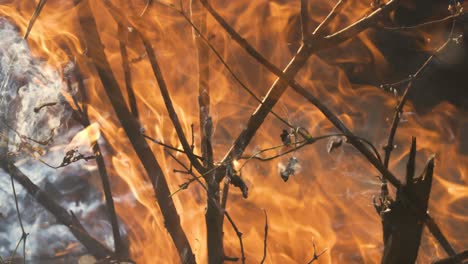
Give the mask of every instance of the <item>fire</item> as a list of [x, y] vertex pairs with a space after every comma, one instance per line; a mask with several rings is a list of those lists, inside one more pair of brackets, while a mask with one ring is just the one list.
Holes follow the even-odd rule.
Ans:
[[71, 141], [67, 147], [68, 149], [72, 149], [80, 147], [87, 147], [87, 151], [91, 151], [91, 147], [95, 144], [100, 137], [100, 128], [98, 123], [93, 123], [76, 134]]
[[[263, 252], [264, 230], [264, 209], [268, 215], [269, 232], [266, 263], [305, 263], [313, 257], [313, 240], [319, 253], [325, 250], [317, 263], [377, 263], [383, 252], [381, 222], [372, 205], [372, 196], [378, 195], [380, 187], [379, 174], [354, 148], [347, 144], [327, 154], [327, 141], [321, 141], [276, 160], [267, 162], [239, 159], [234, 164], [249, 187], [249, 197], [245, 200], [238, 189], [231, 188], [226, 208], [242, 233], [247, 263], [260, 262]], [[182, 148], [172, 124], [140, 39], [131, 27], [125, 26], [122, 35], [118, 36], [118, 26], [102, 1], [95, 0], [83, 1], [75, 5], [70, 1], [49, 0], [37, 21], [27, 41], [32, 53], [65, 75], [63, 68], [72, 61], [82, 73], [86, 89], [88, 114], [92, 123], [75, 135], [68, 147], [90, 147], [97, 141], [104, 146], [103, 154], [110, 178], [117, 212], [129, 241], [130, 258], [139, 263], [177, 263], [179, 258], [164, 221], [149, 179], [109, 101], [95, 70], [88, 67], [87, 48], [83, 44], [77, 15], [86, 2], [90, 5], [105, 49], [105, 53], [129, 106], [119, 41], [125, 42], [130, 63], [131, 83], [135, 94], [142, 133], [173, 147]], [[460, 250], [468, 244], [465, 232], [467, 220], [468, 176], [468, 155], [461, 141], [468, 119], [465, 112], [448, 103], [442, 103], [425, 115], [417, 115], [410, 102], [404, 109], [403, 120], [399, 128], [389, 169], [403, 179], [412, 135], [418, 138], [417, 174], [421, 173], [424, 163], [431, 154], [436, 154], [436, 169], [429, 209], [456, 249]], [[385, 143], [396, 101], [393, 95], [374, 87], [352, 84], [344, 72], [336, 64], [371, 65], [382, 71], [387, 71], [386, 59], [373, 40], [371, 30], [337, 48], [339, 52], [331, 50], [312, 56], [295, 79], [327, 104], [352, 131], [381, 147]], [[176, 12], [155, 2], [145, 9], [146, 1], [116, 1], [110, 1], [130, 16], [138, 16], [144, 22], [142, 27], [155, 49], [175, 108], [189, 142], [193, 133], [196, 154], [201, 156], [198, 102], [197, 55], [190, 25]], [[215, 4], [223, 17], [265, 56], [281, 69], [291, 59], [300, 43], [299, 1], [238, 1]], [[258, 103], [239, 86], [215, 56], [211, 52], [206, 61], [210, 71], [211, 113], [214, 127], [213, 144], [215, 161], [219, 162], [242, 130]], [[190, 179], [190, 175], [173, 172], [183, 168], [159, 145], [148, 142], [164, 173], [183, 226], [198, 263], [207, 263], [205, 218], [206, 194], [202, 187], [195, 183], [178, 192], [180, 185]], [[208, 38], [236, 73], [258, 97], [262, 97], [277, 77], [259, 65], [237, 45], [212, 17], [207, 16]], [[313, 136], [337, 133], [323, 114], [289, 89], [273, 110], [293, 125], [304, 128]], [[270, 115], [250, 144], [244, 156], [252, 155], [260, 150], [281, 144], [280, 135], [286, 126]], [[23, 33], [35, 8], [35, 1], [17, 1], [0, 5], [0, 14], [14, 22]], [[330, 27], [333, 32], [371, 12], [369, 1], [350, 1]], [[443, 251], [429, 233], [423, 236], [419, 257], [422, 264], [444, 256]], [[225, 218], [224, 225], [225, 255], [240, 257], [238, 237]], [[314, 0], [309, 3], [312, 28], [319, 23], [333, 6], [330, 1]], [[279, 175], [278, 164], [286, 164], [291, 156], [297, 157], [300, 167], [286, 183]], [[260, 155], [272, 156], [288, 149], [284, 147]], [[189, 164], [184, 155], [178, 153], [176, 157]], [[188, 15], [189, 2], [182, 1]], [[68, 102], [73, 105], [71, 96], [64, 94]], [[55, 255], [67, 254], [71, 247]], [[179, 9], [179, 0], [172, 5]], [[426, 35], [418, 30], [417, 37]]]

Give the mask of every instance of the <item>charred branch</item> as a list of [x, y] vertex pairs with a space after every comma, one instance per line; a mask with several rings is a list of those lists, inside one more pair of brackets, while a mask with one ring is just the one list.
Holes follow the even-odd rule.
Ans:
[[[382, 219], [384, 242], [384, 251], [382, 259], [382, 263], [414, 263], [416, 260], [421, 238], [423, 226], [420, 215], [414, 214], [408, 204], [416, 205], [422, 210], [427, 210], [433, 175], [434, 165], [434, 158], [432, 157], [428, 162], [421, 176], [416, 178], [414, 176], [416, 140], [413, 138], [408, 165], [408, 174], [406, 175], [407, 183], [397, 193], [395, 201], [389, 200], [387, 196], [382, 196], [378, 211]], [[406, 200], [408, 198], [401, 195], [403, 188], [407, 193], [411, 193], [414, 200], [410, 201]]]
[[390, 130], [387, 142], [387, 144], [383, 147], [385, 152], [384, 161], [384, 165], [388, 170], [391, 153], [394, 149], [394, 138], [403, 112], [403, 108], [406, 102], [408, 95], [408, 93], [412, 86], [412, 85], [411, 81], [406, 88], [404, 93], [399, 102], [397, 107], [396, 108], [394, 116]]
[[[234, 230], [239, 241], [240, 248], [241, 254], [241, 260], [243, 264], [245, 263], [245, 255], [243, 243], [242, 234], [238, 228], [234, 221], [225, 208], [222, 207], [217, 200], [212, 198], [214, 197], [208, 197], [207, 201], [211, 205], [218, 210], [219, 213], [225, 215], [228, 220], [230, 224]], [[190, 171], [186, 165], [185, 165], [179, 160], [171, 153], [167, 151], [166, 152], [175, 160], [190, 174], [191, 174], [193, 179], [199, 183], [202, 187], [206, 191], [207, 195], [211, 193], [208, 191], [208, 187], [199, 180], [200, 177], [196, 176], [193, 171]], [[234, 259], [223, 255], [223, 259], [225, 260]]]
[[[198, 69], [198, 91], [199, 113], [199, 118], [201, 137], [201, 149], [203, 160], [203, 164], [206, 169], [210, 170], [214, 167], [213, 160], [212, 138], [213, 128], [212, 119], [210, 115], [210, 91], [209, 80], [210, 76], [209, 59], [210, 59], [209, 48], [201, 36], [207, 33], [207, 14], [198, 1], [190, 1], [191, 20], [199, 29], [191, 28], [197, 49]], [[218, 204], [220, 201], [220, 191], [219, 182], [216, 181], [214, 172], [204, 175], [207, 185], [207, 209], [205, 214], [207, 238], [208, 258], [208, 263], [222, 263], [226, 258], [224, 254], [223, 231], [223, 220], [224, 214], [209, 201], [213, 198]], [[184, 6], [180, 6], [181, 11], [186, 18], [183, 7]]]
[[312, 35], [317, 36], [323, 34], [324, 31], [330, 23], [341, 11], [345, 4], [347, 0], [339, 0], [332, 9], [327, 16], [317, 27], [312, 34]]
[[453, 256], [443, 259], [433, 262], [433, 264], [457, 264], [467, 260], [468, 258], [468, 250], [464, 250], [464, 251], [457, 254]]
[[128, 54], [125, 40], [128, 34], [128, 29], [120, 23], [118, 26], [119, 41], [119, 45], [122, 62], [122, 67], [124, 72], [125, 84], [127, 92], [127, 95], [131, 111], [138, 120], [138, 109], [136, 101], [136, 97], [134, 91], [132, 83], [132, 76]]
[[[298, 52], [283, 72], [262, 55], [249, 43], [233, 29], [211, 5], [207, 0], [200, 0], [208, 11], [217, 21], [231, 37], [235, 41], [250, 55], [266, 68], [279, 77], [275, 82], [268, 92], [262, 103], [252, 115], [249, 120], [246, 127], [235, 141], [232, 147], [223, 160], [224, 162], [239, 158], [254, 135], [264, 120], [266, 116], [276, 103], [289, 85], [302, 95], [301, 91], [306, 93], [310, 93], [294, 81], [294, 77], [297, 73], [305, 64], [308, 58], [317, 51], [335, 46], [350, 38], [355, 36], [367, 28], [380, 17], [380, 15], [391, 10], [396, 4], [395, 0], [390, 1], [370, 14], [344, 29], [320, 39], [315, 38], [300, 47]], [[331, 12], [339, 11], [339, 6], [336, 10]]]
[[28, 37], [33, 27], [43, 8], [47, 1], [48, 0], [40, 0], [28, 24], [28, 26], [25, 33], [23, 38], [26, 40]]
[[313, 241], [313, 257], [309, 262], [308, 260], [307, 264], [310, 264], [314, 262], [319, 259], [319, 257], [325, 253], [327, 249], [324, 249], [322, 252], [318, 253], [317, 253], [315, 241]]
[[[114, 243], [114, 250], [116, 255], [121, 258], [128, 258], [128, 247], [125, 246], [121, 238], [117, 215], [112, 194], [109, 177], [107, 171], [105, 162], [98, 141], [93, 146], [93, 153], [95, 157], [104, 193], [106, 204], [106, 208], [108, 211], [108, 215], [112, 228]], [[73, 72], [74, 78], [76, 80], [79, 92], [81, 96], [82, 106], [81, 110], [82, 122], [82, 126], [87, 127], [91, 125], [88, 113], [88, 97], [84, 86], [83, 79], [78, 67], [77, 65]], [[73, 99], [77, 107], [79, 106], [77, 98], [73, 95]]]
[[74, 215], [62, 207], [37, 186], [23, 173], [13, 164], [11, 162], [3, 160], [1, 165], [4, 170], [13, 177], [14, 180], [21, 184], [32, 197], [53, 215], [54, 215], [58, 222], [68, 227], [72, 233], [92, 255], [99, 259], [110, 257], [114, 257], [114, 253], [103, 245], [103, 244], [92, 237], [82, 226]]
[[[180, 121], [173, 105], [172, 100], [169, 93], [168, 88], [163, 75], [157, 58], [151, 43], [149, 41], [143, 33], [138, 31], [138, 27], [135, 27], [135, 32], [141, 39], [147, 55], [155, 78], [157, 82], [166, 107], [166, 109], [177, 133], [178, 137], [187, 156], [197, 171], [203, 173], [205, 169], [196, 158], [186, 137], [182, 128]], [[130, 26], [132, 25], [126, 18], [109, 0], [103, 1], [117, 23], [122, 23], [125, 25]]]
[[265, 262], [267, 255], [267, 247], [268, 229], [268, 217], [265, 209], [264, 212], [265, 218], [264, 235], [264, 240], [263, 255], [262, 259], [260, 263], [263, 264]]
[[84, 1], [78, 9], [79, 15], [79, 21], [83, 31], [84, 46], [88, 47], [88, 55], [93, 61], [89, 66], [95, 69], [99, 77], [111, 103], [122, 125], [152, 184], [160, 208], [164, 219], [166, 228], [171, 236], [179, 254], [180, 258], [183, 263], [195, 263], [195, 258], [187, 238], [180, 224], [180, 219], [171, 197], [167, 182], [160, 166], [145, 139], [141, 134], [139, 122], [135, 117], [128, 109], [124, 97], [116, 80], [112, 73], [111, 68], [104, 52], [102, 43], [96, 27], [96, 23], [92, 14], [91, 10], [87, 1]]
[[[251, 45], [234, 30], [209, 3], [207, 0], [201, 0], [205, 7], [210, 13], [232, 38], [250, 55], [271, 72], [279, 77], [268, 93], [263, 102], [270, 100], [270, 106], [264, 103], [256, 111], [250, 118], [246, 128], [237, 139], [228, 154], [224, 160], [231, 160], [241, 155], [246, 146], [257, 130], [267, 113], [265, 108], [272, 107], [277, 101], [286, 88], [285, 81], [297, 92], [318, 108], [332, 123], [332, 124], [347, 136], [355, 137], [350, 130], [345, 126], [333, 112], [311, 93], [296, 82], [291, 77], [284, 73], [264, 57]], [[321, 49], [329, 48], [337, 45], [355, 36], [368, 28], [382, 16], [392, 10], [397, 4], [397, 0], [391, 0], [356, 22], [335, 33], [326, 36], [322, 39], [313, 39], [306, 45], [301, 47], [300, 50], [290, 63], [289, 68], [292, 62], [297, 62], [296, 67], [300, 66], [298, 58], [304, 58]], [[391, 183], [398, 189], [401, 189], [402, 184], [376, 157], [362, 142], [351, 138], [350, 143], [363, 154], [370, 163]], [[413, 207], [416, 214], [422, 214], [427, 227], [449, 255], [456, 254], [450, 245], [438, 226], [430, 216], [425, 212]], [[295, 75], [299, 69], [295, 69], [295, 73], [290, 70], [290, 75]], [[278, 81], [282, 80], [283, 85]], [[304, 60], [301, 64], [305, 64]]]

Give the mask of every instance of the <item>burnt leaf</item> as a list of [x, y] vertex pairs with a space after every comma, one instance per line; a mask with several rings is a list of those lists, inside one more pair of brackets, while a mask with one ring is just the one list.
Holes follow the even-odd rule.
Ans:
[[248, 188], [247, 186], [240, 176], [236, 175], [232, 175], [231, 178], [230, 184], [231, 184], [236, 187], [240, 189], [244, 198], [247, 198], [248, 196]]
[[179, 185], [180, 189], [184, 190], [187, 189], [190, 183], [190, 180], [189, 182], [185, 182]]
[[292, 156], [293, 157], [290, 157], [286, 166], [285, 169], [280, 171], [280, 175], [281, 177], [285, 182], [288, 181], [289, 177], [295, 174], [295, 167], [297, 163], [298, 165], [298, 161], [296, 157]]
[[291, 137], [287, 130], [285, 129], [283, 129], [281, 134], [280, 136], [281, 140], [284, 145], [289, 146], [291, 143]]
[[342, 137], [338, 137], [334, 136], [335, 137], [331, 137], [329, 141], [328, 140], [327, 149], [328, 153], [330, 153], [341, 146], [343, 143], [343, 139]]
[[63, 167], [80, 160], [84, 160], [87, 161], [91, 159], [95, 159], [95, 156], [86, 156], [80, 153], [75, 149], [74, 149], [67, 151], [64, 157], [62, 162], [59, 166], [59, 167]]

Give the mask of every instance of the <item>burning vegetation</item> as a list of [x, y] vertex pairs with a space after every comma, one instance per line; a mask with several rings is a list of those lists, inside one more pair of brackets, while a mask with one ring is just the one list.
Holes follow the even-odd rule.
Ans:
[[[434, 73], [433, 65], [466, 65], [467, 57], [463, 33], [468, 28], [463, 1], [452, 0], [418, 23], [404, 24], [401, 13], [418, 14], [419, 1], [383, 0], [294, 1], [160, 0], [9, 0], [0, 2], [0, 242], [0, 263], [319, 263], [461, 263], [468, 258], [468, 152], [466, 108], [441, 100], [428, 111], [415, 110], [426, 76]], [[409, 71], [398, 74], [390, 61], [404, 56], [384, 51], [394, 44], [382, 40], [405, 39], [420, 58], [408, 64]], [[456, 95], [468, 98], [465, 90]]]

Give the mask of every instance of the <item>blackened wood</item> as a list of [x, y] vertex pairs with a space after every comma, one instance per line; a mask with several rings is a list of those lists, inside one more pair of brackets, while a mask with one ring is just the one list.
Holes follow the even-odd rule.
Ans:
[[20, 183], [33, 198], [46, 209], [56, 218], [58, 222], [68, 227], [77, 240], [94, 256], [98, 259], [102, 259], [114, 256], [114, 253], [100, 242], [91, 236], [83, 227], [72, 213], [68, 211], [50, 197], [47, 193], [43, 191], [36, 185], [22, 172], [14, 165], [10, 162], [4, 160], [1, 163], [2, 168], [13, 177], [16, 182]]
[[180, 224], [180, 219], [171, 197], [169, 188], [167, 182], [160, 166], [145, 139], [141, 133], [139, 123], [127, 107], [125, 100], [105, 55], [103, 45], [97, 30], [96, 23], [89, 5], [88, 1], [82, 1], [78, 7], [79, 21], [84, 34], [82, 34], [85, 48], [87, 46], [87, 55], [92, 61], [90, 66], [95, 68], [114, 110], [124, 129], [153, 186], [157, 201], [164, 219], [165, 226], [171, 237], [177, 249], [180, 259], [182, 263], [195, 263], [195, 257], [184, 231]]
[[411, 194], [412, 200], [408, 202], [408, 196], [402, 194], [403, 189], [397, 192], [396, 199], [383, 206], [381, 211], [384, 245], [384, 251], [382, 259], [382, 264], [405, 263], [415, 263], [418, 254], [424, 222], [422, 221], [423, 215], [415, 214], [410, 205], [415, 205], [422, 210], [427, 210], [431, 188], [434, 168], [434, 157], [430, 158], [421, 176], [414, 179], [414, 175], [416, 148], [416, 140], [413, 138], [409, 159], [407, 167], [408, 168], [407, 183], [402, 187], [406, 192]]
[[[209, 59], [209, 48], [201, 37], [201, 34], [207, 35], [207, 14], [205, 10], [198, 0], [192, 0], [190, 8], [192, 21], [199, 28], [200, 32], [198, 33], [193, 29], [193, 35], [197, 49], [198, 71], [198, 90], [199, 112], [200, 128], [201, 136], [200, 143], [204, 167], [210, 170], [214, 167], [213, 160], [212, 137], [213, 124], [210, 114], [210, 91], [209, 80], [210, 76]], [[208, 263], [222, 263], [225, 258], [224, 254], [223, 233], [223, 219], [224, 215], [216, 205], [220, 203], [220, 189], [219, 184], [215, 179], [215, 173], [211, 172], [204, 176], [208, 186], [207, 191], [207, 209], [205, 213], [205, 222], [207, 235]]]

